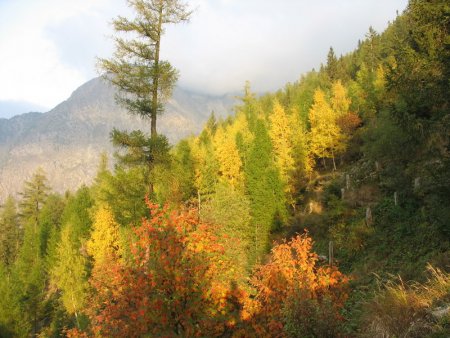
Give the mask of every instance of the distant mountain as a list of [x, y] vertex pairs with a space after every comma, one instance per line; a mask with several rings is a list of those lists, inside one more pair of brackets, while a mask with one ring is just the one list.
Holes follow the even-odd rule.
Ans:
[[40, 112], [47, 111], [48, 109], [38, 105], [28, 102], [24, 101], [10, 100], [0, 100], [0, 118], [10, 118], [17, 115], [21, 114], [25, 112], [31, 112], [29, 111]]
[[[115, 103], [113, 87], [100, 78], [95, 78], [75, 90], [69, 99], [63, 102], [47, 113], [28, 113], [8, 119], [0, 119], [0, 201], [10, 194], [15, 194], [22, 189], [23, 182], [31, 177], [38, 167], [43, 167], [54, 191], [63, 192], [68, 189], [75, 189], [84, 183], [89, 184], [94, 176], [98, 166], [100, 153], [104, 151], [112, 155], [113, 151], [109, 138], [109, 134], [113, 127], [129, 130], [139, 129], [149, 131], [151, 123], [129, 115], [126, 111]], [[173, 96], [166, 105], [165, 113], [158, 119], [158, 132], [166, 135], [172, 144], [186, 136], [200, 132], [204, 124], [213, 110], [218, 118], [229, 115], [235, 102], [233, 95], [213, 96], [196, 93], [176, 87]]]

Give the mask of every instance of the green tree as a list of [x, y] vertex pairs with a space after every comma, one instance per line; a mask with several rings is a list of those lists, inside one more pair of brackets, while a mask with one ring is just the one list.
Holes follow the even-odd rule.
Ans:
[[68, 313], [75, 315], [77, 326], [80, 327], [79, 318], [79, 312], [84, 307], [88, 287], [86, 265], [88, 260], [80, 253], [79, 246], [76, 240], [71, 223], [65, 225], [61, 233], [61, 239], [57, 248], [58, 260], [51, 271], [51, 280], [62, 293], [61, 297], [63, 305]]
[[0, 262], [3, 262], [6, 266], [10, 266], [14, 261], [16, 257], [20, 244], [20, 230], [18, 221], [18, 217], [16, 207], [16, 203], [13, 197], [9, 196], [6, 201], [0, 212]]
[[47, 198], [42, 208], [40, 213], [39, 220], [41, 228], [40, 234], [41, 240], [41, 255], [44, 256], [49, 254], [52, 250], [51, 246], [55, 245], [56, 234], [60, 232], [62, 217], [63, 211], [64, 213], [65, 203], [64, 198], [59, 195], [55, 194], [50, 194]]
[[[128, 4], [136, 13], [136, 18], [130, 19], [120, 16], [113, 21], [114, 30], [118, 33], [115, 39], [116, 49], [113, 59], [100, 59], [100, 68], [106, 72], [106, 76], [119, 90], [118, 100], [129, 112], [151, 120], [151, 136], [155, 138], [157, 134], [156, 127], [157, 114], [161, 112], [164, 100], [170, 97], [173, 87], [178, 77], [178, 73], [168, 61], [160, 60], [161, 39], [164, 32], [164, 26], [168, 24], [176, 24], [188, 20], [191, 13], [183, 2], [179, 0], [128, 0]], [[133, 34], [134, 38], [127, 40], [120, 36], [124, 34]]]
[[32, 177], [30, 181], [25, 182], [24, 191], [21, 193], [22, 197], [20, 204], [21, 222], [24, 229], [24, 236], [23, 243], [19, 251], [18, 257], [12, 269], [12, 277], [15, 282], [16, 290], [15, 290], [19, 308], [22, 313], [21, 327], [33, 335], [37, 334], [42, 326], [44, 318], [45, 300], [46, 273], [43, 255], [41, 249], [42, 230], [40, 218], [42, 209], [47, 199], [48, 193], [50, 189], [47, 185], [47, 181], [43, 169], [39, 169]]
[[20, 202], [20, 213], [22, 221], [33, 224], [35, 235], [38, 231], [39, 221], [39, 214], [42, 207], [47, 197], [50, 190], [47, 184], [47, 179], [44, 172], [42, 168], [39, 168], [32, 177], [30, 181], [26, 181], [24, 185], [24, 189], [22, 193], [21, 192], [22, 199]]
[[257, 120], [254, 139], [248, 154], [248, 162], [245, 168], [246, 188], [249, 197], [253, 231], [252, 247], [250, 253], [250, 260], [252, 264], [258, 261], [261, 257], [268, 249], [270, 232], [276, 229], [279, 224], [279, 221], [283, 219], [286, 213], [285, 198], [281, 181], [273, 159], [273, 151], [270, 138], [266, 127], [263, 120]]
[[15, 294], [21, 314], [20, 326], [22, 330], [26, 330], [28, 334], [35, 335], [38, 333], [43, 324], [45, 305], [46, 272], [43, 258], [41, 256], [40, 234], [35, 232], [35, 228], [33, 223], [28, 223], [25, 227], [24, 240], [17, 259], [13, 267], [11, 275], [14, 282], [14, 290]]
[[0, 337], [22, 337], [27, 336], [29, 329], [29, 323], [23, 323], [23, 314], [21, 313], [21, 309], [19, 305], [19, 299], [17, 289], [17, 281], [6, 266], [0, 261]]
[[328, 74], [330, 81], [334, 81], [338, 79], [338, 61], [333, 48], [331, 46], [330, 48], [327, 57], [326, 73]]
[[244, 279], [247, 270], [250, 266], [250, 257], [249, 253], [252, 252], [254, 237], [254, 230], [251, 224], [250, 209], [250, 203], [248, 197], [241, 191], [230, 186], [227, 182], [216, 184], [216, 190], [209, 200], [204, 204], [202, 209], [201, 220], [211, 224], [219, 225], [215, 231], [220, 239], [225, 250], [225, 254], [234, 262], [236, 270], [240, 272], [240, 274]]
[[80, 244], [89, 237], [89, 232], [92, 225], [92, 221], [90, 215], [90, 210], [94, 205], [94, 201], [92, 198], [91, 193], [88, 187], [82, 186], [75, 194], [69, 197], [62, 215], [61, 225], [72, 224], [72, 233], [74, 240]]

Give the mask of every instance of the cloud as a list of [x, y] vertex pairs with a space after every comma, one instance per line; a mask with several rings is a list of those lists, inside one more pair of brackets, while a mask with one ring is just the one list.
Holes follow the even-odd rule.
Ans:
[[370, 1], [346, 0], [337, 1], [331, 0], [304, 1], [300, 0], [263, 1], [257, 0], [198, 0], [193, 2], [193, 7], [197, 8], [190, 23], [184, 27], [176, 26], [169, 28], [163, 42], [163, 55], [179, 68], [181, 75], [180, 84], [199, 90], [221, 93], [242, 88], [246, 80], [250, 80], [254, 89], [258, 91], [276, 90], [289, 81], [295, 81], [305, 72], [325, 61], [329, 47], [333, 46], [338, 54], [350, 52], [357, 46], [358, 39], [363, 39], [370, 25], [380, 32], [387, 26], [387, 21], [395, 18], [396, 9], [402, 10], [406, 6], [407, 0], [390, 1], [386, 0]]
[[[26, 101], [48, 108], [52, 107], [69, 96], [73, 90], [94, 75], [93, 71], [89, 71], [87, 58], [91, 58], [90, 63], [93, 63], [90, 51], [95, 51], [94, 44], [89, 45], [88, 34], [82, 35], [83, 31], [80, 21], [90, 16], [96, 8], [107, 5], [109, 1], [99, 0], [89, 0], [67, 1], [50, 0], [32, 1], [20, 0], [2, 4], [0, 18], [0, 42], [2, 53], [0, 53], [0, 99]], [[91, 30], [92, 36], [97, 37], [95, 31]], [[69, 25], [65, 26], [66, 21]]]
[[[203, 92], [218, 94], [241, 89], [246, 80], [250, 80], [255, 91], [277, 90], [287, 82], [297, 80], [301, 74], [324, 63], [329, 46], [333, 46], [337, 54], [346, 53], [354, 49], [358, 40], [363, 38], [370, 25], [380, 32], [385, 28], [388, 20], [394, 19], [396, 10], [406, 8], [407, 0], [318, 0], [312, 1], [298, 0], [263, 1], [259, 0], [190, 0], [190, 6], [195, 9], [190, 23], [168, 27], [162, 42], [162, 56], [171, 62], [180, 72], [180, 85]], [[107, 24], [119, 14], [129, 14], [124, 0], [14, 0], [0, 3], [0, 100], [15, 100], [26, 101], [50, 108], [69, 96], [74, 89], [96, 75], [95, 56], [109, 57], [113, 50], [112, 41], [105, 36], [113, 34], [111, 26]]]

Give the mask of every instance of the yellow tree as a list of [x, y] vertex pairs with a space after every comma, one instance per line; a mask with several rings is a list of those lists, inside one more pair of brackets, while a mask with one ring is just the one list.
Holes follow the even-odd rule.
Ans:
[[272, 142], [275, 158], [275, 162], [279, 170], [282, 181], [286, 188], [285, 190], [290, 191], [288, 184], [290, 173], [293, 171], [295, 162], [293, 155], [293, 132], [291, 122], [289, 117], [282, 106], [276, 98], [273, 103], [273, 109], [272, 113], [269, 117], [270, 125], [269, 135]]
[[322, 158], [324, 166], [326, 167], [325, 158], [333, 158], [333, 166], [336, 171], [335, 156], [336, 152], [342, 149], [342, 133], [336, 122], [337, 118], [333, 109], [327, 101], [324, 93], [321, 89], [317, 89], [314, 94], [314, 99], [313, 104], [309, 112], [309, 118], [311, 129], [309, 134], [310, 144], [310, 150], [312, 155]]
[[380, 64], [377, 69], [376, 72], [374, 82], [374, 88], [377, 99], [381, 101], [386, 91], [386, 76], [385, 71], [382, 65]]
[[240, 187], [243, 181], [242, 168], [242, 163], [236, 143], [235, 136], [230, 132], [228, 127], [221, 126], [214, 136], [214, 148], [217, 159], [219, 163], [219, 175], [220, 179], [228, 183], [235, 188]]
[[337, 81], [332, 84], [332, 90], [331, 105], [335, 113], [337, 118], [342, 116], [348, 113], [350, 108], [351, 100], [348, 98], [346, 89], [342, 84], [340, 80]]
[[96, 265], [102, 264], [112, 258], [119, 258], [121, 255], [121, 248], [119, 226], [119, 224], [115, 221], [112, 210], [106, 205], [101, 205], [95, 213], [92, 232], [90, 237], [86, 244], [88, 254], [92, 256]]

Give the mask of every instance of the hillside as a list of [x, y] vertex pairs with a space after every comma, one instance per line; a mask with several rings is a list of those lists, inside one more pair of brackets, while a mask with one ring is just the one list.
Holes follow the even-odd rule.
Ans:
[[[38, 167], [42, 167], [50, 179], [50, 184], [55, 191], [62, 192], [75, 189], [84, 183], [89, 184], [95, 174], [101, 153], [105, 150], [111, 158], [114, 150], [110, 142], [109, 133], [114, 128], [129, 130], [149, 128], [146, 123], [135, 117], [129, 115], [114, 102], [114, 89], [101, 78], [96, 78], [81, 86], [66, 100], [47, 113], [30, 113], [17, 116], [10, 119], [0, 119], [0, 201], [10, 193], [14, 194], [20, 190], [24, 181], [29, 179]], [[230, 114], [234, 101], [233, 95], [214, 97], [192, 92], [176, 87], [172, 98], [167, 102], [164, 115], [158, 117], [159, 132], [167, 136], [172, 144], [191, 134], [198, 133], [213, 110], [218, 117]]]
[[139, 133], [117, 134], [125, 146], [114, 169], [102, 158], [91, 184], [61, 195], [51, 190], [46, 173], [38, 171], [26, 182], [20, 199], [8, 198], [0, 211], [0, 336], [136, 337], [365, 337], [446, 338], [450, 336], [450, 122], [449, 6], [446, 1], [411, 0], [405, 12], [394, 20], [383, 33], [370, 30], [354, 51], [338, 58], [330, 47], [326, 63], [273, 93], [256, 96], [248, 82], [233, 114], [225, 119], [208, 118], [200, 133], [183, 138], [169, 148], [163, 137], [145, 137]]

